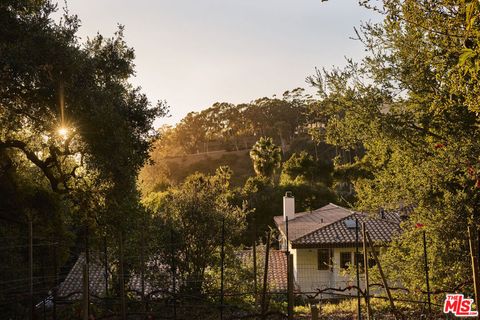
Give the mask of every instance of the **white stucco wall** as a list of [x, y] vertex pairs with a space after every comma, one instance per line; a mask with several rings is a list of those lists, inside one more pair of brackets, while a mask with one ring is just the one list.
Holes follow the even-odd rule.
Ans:
[[302, 292], [314, 292], [318, 288], [322, 288], [329, 287], [333, 280], [333, 273], [329, 270], [318, 270], [318, 264], [317, 249], [296, 249], [296, 259], [294, 257], [294, 261], [296, 260], [296, 281], [299, 288]]
[[[323, 289], [328, 287], [341, 288], [354, 284], [355, 280], [350, 280], [348, 275], [343, 275], [344, 269], [340, 268], [340, 252], [350, 252], [351, 254], [352, 263], [353, 263], [355, 248], [333, 248], [333, 258], [333, 270], [318, 270], [318, 262], [317, 249], [294, 249], [291, 251], [294, 256], [294, 274], [297, 285], [302, 292], [316, 292], [317, 289]], [[352, 291], [352, 295], [356, 292]]]

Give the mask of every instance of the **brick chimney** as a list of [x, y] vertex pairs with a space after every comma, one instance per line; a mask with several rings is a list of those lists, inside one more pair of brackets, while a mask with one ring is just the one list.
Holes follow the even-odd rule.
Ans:
[[287, 216], [289, 221], [294, 219], [295, 218], [294, 213], [295, 215], [295, 200], [293, 195], [291, 191], [287, 191], [284, 196], [283, 199], [283, 214], [284, 220], [285, 222], [287, 218]]

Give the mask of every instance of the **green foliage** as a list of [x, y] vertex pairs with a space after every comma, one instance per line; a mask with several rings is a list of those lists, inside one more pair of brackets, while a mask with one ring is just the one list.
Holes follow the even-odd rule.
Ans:
[[[70, 251], [78, 251], [85, 241], [77, 238], [88, 226], [92, 237], [119, 230], [124, 230], [138, 218], [141, 212], [135, 182], [139, 170], [148, 159], [151, 143], [156, 134], [153, 130], [153, 120], [166, 112], [163, 102], [153, 107], [138, 88], [133, 87], [127, 80], [134, 74], [134, 51], [126, 45], [121, 26], [111, 39], [98, 35], [82, 45], [76, 35], [79, 25], [78, 17], [66, 14], [58, 24], [51, 18], [57, 7], [49, 0], [2, 1], [0, 5], [0, 211], [0, 235], [18, 246], [17, 250], [0, 251], [0, 259], [7, 271], [2, 270], [2, 279], [27, 279], [27, 220], [33, 218], [34, 242], [39, 246], [35, 250], [35, 265], [34, 276], [45, 280], [34, 289], [42, 299], [53, 286], [53, 261], [58, 262], [59, 270], [68, 259]], [[5, 287], [0, 294], [2, 299], [12, 291], [23, 294], [28, 290], [27, 281], [20, 280], [17, 287]], [[2, 316], [9, 317], [8, 311], [2, 311]], [[14, 274], [17, 269], [23, 270]], [[12, 310], [16, 302], [12, 302]]]
[[321, 183], [313, 185], [300, 183], [296, 184], [289, 184], [273, 185], [268, 178], [261, 176], [255, 176], [248, 179], [241, 191], [242, 196], [247, 202], [252, 211], [247, 217], [247, 231], [242, 240], [243, 243], [249, 245], [260, 236], [263, 236], [270, 227], [274, 227], [273, 217], [283, 215], [282, 202], [282, 198], [287, 191], [291, 191], [295, 197], [296, 207], [296, 212], [300, 212], [317, 209], [331, 202], [336, 202], [336, 196], [330, 189]]
[[472, 112], [479, 112], [478, 97], [480, 90], [478, 82], [478, 76], [480, 69], [480, 50], [479, 46], [480, 40], [480, 22], [478, 18], [480, 7], [478, 1], [467, 1], [463, 0], [458, 2], [459, 11], [457, 15], [450, 17], [451, 21], [456, 20], [455, 24], [449, 23], [449, 25], [454, 27], [453, 31], [458, 38], [456, 42], [452, 41], [451, 45], [444, 50], [453, 58], [456, 58], [458, 62], [457, 66], [452, 68], [451, 73], [451, 90], [453, 94], [457, 94], [463, 96], [465, 103]]
[[263, 235], [264, 231], [268, 230], [268, 226], [273, 226], [273, 217], [281, 214], [281, 194], [276, 186], [274, 186], [269, 179], [263, 176], [256, 176], [248, 178], [242, 190], [242, 196], [247, 202], [252, 211], [247, 217], [247, 221], [248, 225], [247, 230], [242, 243], [251, 244], [256, 241], [258, 236]]
[[163, 261], [171, 261], [173, 252], [181, 281], [182, 289], [196, 293], [201, 293], [208, 286], [207, 275], [219, 266], [223, 223], [226, 229], [224, 240], [227, 252], [233, 256], [232, 243], [237, 242], [244, 229], [245, 216], [248, 212], [245, 207], [231, 205], [232, 194], [229, 188], [229, 183], [231, 172], [228, 167], [220, 167], [214, 175], [206, 175], [198, 173], [190, 176], [179, 186], [170, 188], [164, 193], [154, 195], [160, 199], [150, 202], [155, 210], [158, 239], [154, 256], [162, 257]]
[[255, 144], [252, 148], [250, 152], [250, 158], [252, 159], [253, 165], [255, 172], [258, 176], [262, 176], [271, 179], [273, 179], [275, 173], [278, 168], [280, 168], [282, 155], [281, 153], [281, 149], [273, 143], [273, 139], [266, 137], [261, 137]]
[[[380, 208], [395, 209], [403, 204], [415, 206], [415, 211], [404, 225], [402, 236], [392, 244], [384, 257], [386, 268], [393, 279], [400, 279], [410, 290], [425, 289], [421, 268], [422, 254], [418, 232], [413, 231], [413, 226], [417, 221], [426, 225], [432, 285], [434, 290], [448, 290], [464, 282], [470, 274], [467, 256], [466, 225], [478, 226], [480, 222], [478, 182], [479, 138], [477, 109], [475, 86], [460, 69], [472, 71], [470, 63], [476, 59], [472, 51], [464, 50], [465, 8], [463, 1], [443, 1], [427, 2], [413, 1], [383, 1], [384, 20], [377, 24], [365, 23], [359, 34], [369, 55], [360, 63], [350, 62], [346, 69], [320, 72], [309, 80], [318, 88], [322, 100], [311, 109], [325, 121], [325, 125], [314, 129], [313, 135], [346, 150], [363, 149], [352, 160], [352, 164], [341, 163], [337, 168], [338, 174], [347, 174], [354, 184], [359, 208], [369, 211], [376, 211]], [[475, 21], [470, 28], [477, 29]]]
[[308, 184], [312, 185], [318, 182], [322, 182], [327, 186], [331, 184], [333, 168], [332, 164], [330, 164], [321, 160], [315, 160], [313, 156], [304, 151], [299, 152], [301, 153], [293, 153], [289, 159], [283, 163], [282, 167], [281, 184], [294, 184], [299, 185], [304, 184]]

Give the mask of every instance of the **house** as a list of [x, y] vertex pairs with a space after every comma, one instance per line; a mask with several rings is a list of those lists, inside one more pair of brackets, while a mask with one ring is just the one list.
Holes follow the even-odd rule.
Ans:
[[[360, 253], [358, 257], [355, 255], [357, 231], [356, 224], [360, 225], [364, 222], [367, 230], [376, 247], [379, 251], [390, 242], [395, 235], [399, 234], [402, 217], [398, 212], [388, 212], [381, 210], [375, 217], [364, 213], [352, 211], [331, 203], [314, 211], [295, 213], [295, 200], [291, 193], [287, 192], [283, 199], [283, 215], [274, 217], [274, 221], [280, 233], [280, 248], [286, 252], [287, 248], [293, 256], [293, 269], [295, 284], [299, 291], [306, 294], [317, 292], [317, 289], [334, 288], [344, 288], [355, 284], [345, 272], [348, 267], [356, 264], [356, 258], [360, 259], [359, 264], [363, 265], [361, 225], [358, 230]], [[376, 263], [370, 255], [368, 263], [371, 267]], [[287, 219], [288, 221], [288, 236], [287, 233]]]

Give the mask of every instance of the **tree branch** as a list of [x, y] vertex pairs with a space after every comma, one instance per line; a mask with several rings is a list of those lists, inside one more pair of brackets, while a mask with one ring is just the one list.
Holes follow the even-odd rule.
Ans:
[[[29, 160], [39, 168], [43, 173], [50, 183], [52, 190], [55, 192], [63, 194], [67, 192], [66, 186], [64, 182], [57, 179], [52, 171], [50, 166], [52, 159], [47, 159], [46, 161], [42, 161], [33, 151], [29, 150], [27, 145], [25, 142], [18, 140], [9, 140], [5, 141], [0, 141], [0, 149], [4, 149], [13, 148], [21, 150]], [[59, 188], [59, 183], [63, 184], [64, 188]]]

